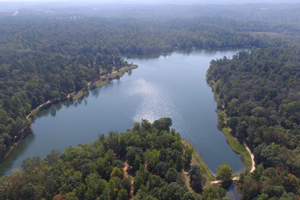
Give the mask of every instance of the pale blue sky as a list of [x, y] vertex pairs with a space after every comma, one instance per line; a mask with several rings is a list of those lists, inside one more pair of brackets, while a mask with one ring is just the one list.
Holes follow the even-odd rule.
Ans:
[[111, 2], [116, 3], [130, 3], [128, 2], [135, 3], [156, 3], [160, 4], [167, 3], [186, 3], [184, 2], [193, 3], [239, 3], [237, 4], [244, 3], [300, 3], [300, 0], [159, 0], [110, 0], [0, 0], [0, 2], [100, 2], [107, 3]]

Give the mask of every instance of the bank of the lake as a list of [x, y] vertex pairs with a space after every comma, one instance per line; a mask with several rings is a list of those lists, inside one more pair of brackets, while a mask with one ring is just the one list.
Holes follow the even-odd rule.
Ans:
[[64, 151], [66, 147], [90, 142], [98, 139], [98, 133], [105, 134], [112, 130], [120, 132], [125, 131], [132, 126], [133, 122], [137, 122], [142, 119], [147, 119], [151, 122], [162, 117], [171, 117], [173, 122], [172, 128], [179, 132], [185, 140], [189, 141], [200, 154], [213, 174], [218, 166], [224, 164], [229, 164], [235, 174], [243, 171], [245, 166], [241, 159], [242, 155], [234, 153], [226, 141], [226, 137], [217, 127], [216, 103], [212, 92], [205, 79], [206, 72], [212, 59], [233, 55], [240, 50], [221, 51], [205, 50], [196, 50], [191, 52], [179, 51], [163, 56], [132, 56], [131, 62], [137, 64], [140, 68], [127, 72], [121, 79], [108, 82], [104, 87], [87, 90], [82, 98], [72, 101], [68, 100], [55, 103], [41, 110], [33, 117], [32, 128], [33, 134], [29, 134], [19, 146], [0, 166], [0, 174], [11, 174], [11, 169], [19, 167], [24, 159], [39, 155], [42, 160], [54, 149]]
[[[246, 144], [240, 144], [242, 143], [230, 133], [232, 131], [231, 130], [228, 126], [223, 127], [225, 128], [222, 128], [222, 131], [226, 137], [228, 143], [234, 152], [241, 154], [243, 157], [243, 161], [245, 165], [245, 169], [244, 172], [248, 173], [254, 170], [252, 162], [254, 162], [250, 155], [252, 153], [248, 151], [245, 145]], [[226, 111], [220, 110], [222, 109], [217, 109], [218, 123], [223, 123], [226, 125], [227, 125], [227, 123], [228, 119], [225, 117], [224, 119], [221, 119], [221, 115], [224, 116], [226, 116], [225, 112]], [[208, 81], [211, 87], [214, 94], [214, 99], [215, 97], [216, 102], [219, 102], [219, 97], [215, 90], [215, 81], [213, 80], [209, 80], [211, 81]], [[209, 79], [209, 77], [206, 78]], [[220, 106], [223, 107], [223, 106], [224, 105]]]
[[[131, 64], [133, 65], [123, 67], [118, 70], [113, 70], [111, 74], [104, 75], [99, 77], [99, 80], [87, 83], [87, 87], [81, 89], [72, 93], [68, 94], [66, 98], [59, 98], [50, 100], [40, 105], [36, 108], [32, 110], [30, 114], [28, 114], [26, 118], [27, 122], [25, 123], [32, 123], [32, 117], [33, 117], [40, 111], [45, 107], [50, 106], [55, 103], [69, 99], [74, 100], [78, 99], [82, 97], [87, 93], [85, 92], [91, 89], [91, 87], [95, 87], [99, 88], [106, 85], [107, 84], [112, 80], [121, 78], [125, 73], [131, 70], [138, 68], [138, 65]], [[17, 142], [12, 145], [9, 150], [6, 154], [5, 156], [0, 162], [1, 163], [10, 156], [15, 149], [20, 145], [27, 136], [28, 134], [32, 133], [31, 127], [29, 128], [24, 128], [20, 133], [18, 137], [20, 137]]]
[[132, 70], [138, 68], [138, 65], [133, 65], [133, 64], [130, 66], [126, 66], [118, 70], [113, 70], [111, 74], [103, 75], [105, 76], [100, 76], [99, 80], [93, 82], [89, 82], [87, 88], [83, 88], [80, 90], [76, 92], [71, 94], [73, 100], [79, 99], [85, 95], [87, 91], [93, 87], [95, 87], [99, 88], [108, 84], [111, 80], [118, 79], [124, 75], [124, 74], [130, 70]]
[[197, 149], [188, 141], [184, 139], [182, 139], [182, 145], [185, 147], [189, 146], [187, 147], [193, 148], [193, 150], [191, 166], [194, 164], [199, 165], [201, 170], [201, 176], [205, 178], [206, 182], [205, 186], [209, 186], [212, 181], [216, 180], [215, 176], [214, 175], [209, 168], [206, 163], [201, 156]]

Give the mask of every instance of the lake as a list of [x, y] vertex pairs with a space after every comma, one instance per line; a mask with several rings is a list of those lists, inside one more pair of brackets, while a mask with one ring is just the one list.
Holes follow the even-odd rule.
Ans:
[[243, 171], [245, 167], [241, 159], [241, 155], [234, 152], [227, 143], [224, 135], [217, 127], [216, 103], [211, 88], [207, 85], [205, 76], [211, 60], [225, 56], [229, 57], [235, 54], [239, 50], [216, 51], [210, 50], [196, 50], [188, 52], [180, 51], [161, 56], [134, 56], [128, 61], [137, 64], [139, 68], [127, 73], [119, 80], [115, 80], [103, 87], [92, 90], [84, 98], [73, 101], [66, 101], [55, 104], [37, 114], [32, 125], [33, 131], [0, 166], [0, 175], [11, 174], [11, 170], [19, 167], [24, 159], [38, 155], [43, 159], [54, 149], [62, 151], [67, 147], [90, 142], [97, 139], [99, 133], [106, 134], [111, 130], [121, 132], [133, 127], [133, 123], [142, 119], [147, 119], [151, 122], [162, 117], [171, 117], [173, 122], [172, 128], [181, 133], [182, 138], [188, 140], [199, 152], [213, 173], [215, 173], [217, 167], [222, 164], [229, 164], [235, 174]]

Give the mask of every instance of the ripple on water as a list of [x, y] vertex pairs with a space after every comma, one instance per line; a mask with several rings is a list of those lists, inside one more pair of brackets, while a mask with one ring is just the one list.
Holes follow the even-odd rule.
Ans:
[[147, 120], [152, 123], [154, 121], [162, 117], [168, 117], [172, 118], [178, 115], [175, 107], [171, 97], [163, 88], [159, 86], [154, 83], [147, 81], [144, 79], [139, 79], [134, 81], [131, 87], [128, 89], [127, 94], [131, 96], [138, 96], [142, 99], [141, 103], [137, 106], [135, 114], [133, 117], [133, 121], [140, 121], [142, 118]]

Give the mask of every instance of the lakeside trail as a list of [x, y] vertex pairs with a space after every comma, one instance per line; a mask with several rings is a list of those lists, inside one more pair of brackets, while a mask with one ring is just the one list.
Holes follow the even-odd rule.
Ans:
[[[254, 155], [251, 151], [249, 147], [245, 141], [244, 139], [243, 144], [247, 150], [250, 155], [251, 159], [252, 165], [251, 169], [249, 173], [252, 173], [256, 168], [255, 166]], [[222, 182], [222, 180], [215, 180], [217, 181], [213, 181], [209, 184], [216, 184]], [[232, 180], [239, 180], [239, 177], [237, 176], [235, 177], [233, 177]]]
[[251, 151], [249, 147], [245, 141], [244, 139], [243, 144], [249, 153], [251, 158], [252, 166], [250, 172], [251, 173], [256, 169], [255, 164], [256, 166], [254, 159], [254, 155]]

